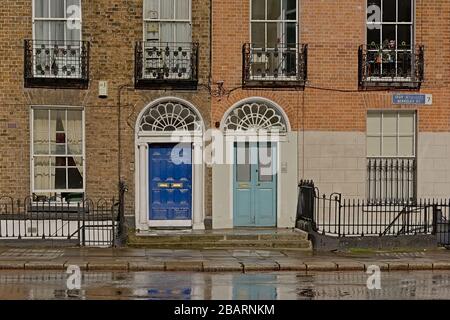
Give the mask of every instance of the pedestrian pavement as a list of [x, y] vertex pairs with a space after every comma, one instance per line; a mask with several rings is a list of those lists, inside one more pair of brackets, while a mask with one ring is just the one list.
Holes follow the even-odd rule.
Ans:
[[22, 248], [0, 247], [0, 270], [66, 270], [69, 265], [78, 265], [81, 270], [94, 271], [155, 271], [228, 272], [283, 271], [303, 271], [307, 272], [336, 271], [365, 271], [370, 265], [377, 265], [383, 271], [446, 270], [450, 270], [450, 251], [445, 249], [419, 250], [408, 252], [385, 251], [381, 252], [373, 251], [361, 253], [339, 252], [301, 252], [294, 250], [188, 250], [120, 248]]

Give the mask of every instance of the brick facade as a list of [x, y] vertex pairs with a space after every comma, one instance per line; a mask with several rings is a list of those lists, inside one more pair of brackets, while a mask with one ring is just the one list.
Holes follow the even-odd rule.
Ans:
[[[358, 46], [365, 43], [365, 0], [329, 1], [299, 0], [299, 42], [308, 44], [308, 80], [305, 89], [242, 89], [242, 45], [250, 40], [250, 0], [192, 0], [193, 41], [200, 42], [199, 87], [195, 91], [172, 90], [134, 90], [134, 42], [142, 39], [142, 0], [82, 0], [83, 28], [83, 39], [91, 42], [89, 89], [85, 90], [69, 89], [24, 89], [23, 73], [24, 55], [23, 41], [32, 37], [32, 23], [31, 0], [4, 0], [0, 9], [0, 134], [0, 194], [23, 198], [30, 194], [30, 105], [84, 106], [85, 110], [86, 180], [86, 194], [95, 199], [116, 197], [119, 178], [124, 180], [129, 188], [126, 198], [127, 214], [132, 215], [134, 206], [134, 127], [138, 113], [156, 98], [175, 95], [194, 104], [202, 114], [207, 128], [216, 126], [229, 108], [237, 102], [248, 97], [259, 96], [267, 98], [279, 104], [288, 116], [293, 131], [299, 132], [299, 178], [313, 178], [327, 184], [327, 188], [342, 187], [342, 183], [354, 184], [351, 188], [354, 195], [364, 195], [364, 167], [360, 162], [365, 156], [365, 145], [366, 117], [367, 109], [417, 109], [419, 133], [450, 133], [450, 79], [450, 50], [448, 46], [450, 23], [450, 2], [446, 0], [416, 0], [415, 42], [425, 46], [425, 79], [419, 92], [433, 95], [433, 106], [393, 106], [390, 90], [362, 91], [358, 90]], [[310, 132], [326, 132], [355, 133], [359, 138], [349, 136], [341, 141], [344, 155], [354, 151], [344, 148], [359, 139], [355, 157], [349, 157], [348, 163], [341, 158], [333, 160], [337, 154], [322, 154], [321, 149], [333, 150], [334, 143], [325, 140], [316, 145], [317, 136]], [[211, 190], [212, 168], [206, 168], [205, 190], [206, 194], [205, 213], [211, 217], [213, 196]], [[109, 92], [107, 100], [98, 98], [98, 83], [101, 79], [108, 82]], [[442, 154], [447, 155], [447, 146], [439, 142], [440, 138], [426, 137]], [[444, 168], [440, 157], [423, 156], [433, 163], [434, 173]], [[217, 83], [222, 80], [225, 94], [217, 94]], [[419, 190], [428, 189], [422, 194], [433, 194], [435, 189], [419, 185]], [[450, 192], [450, 172], [443, 182]], [[349, 163], [357, 166], [348, 168]]]

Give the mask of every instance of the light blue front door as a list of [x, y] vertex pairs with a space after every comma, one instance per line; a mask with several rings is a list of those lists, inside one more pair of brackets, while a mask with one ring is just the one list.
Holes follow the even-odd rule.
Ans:
[[252, 143], [246, 142], [244, 143], [235, 143], [235, 161], [233, 173], [233, 177], [234, 182], [233, 186], [234, 226], [239, 227], [276, 227], [277, 207], [276, 199], [277, 197], [277, 172], [276, 143], [266, 142]]
[[190, 144], [151, 144], [149, 150], [149, 201], [150, 205], [149, 216], [149, 220], [190, 220], [192, 215], [192, 150]]

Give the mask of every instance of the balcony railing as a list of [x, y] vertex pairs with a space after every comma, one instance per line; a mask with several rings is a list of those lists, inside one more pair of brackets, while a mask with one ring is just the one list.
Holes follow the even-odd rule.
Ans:
[[52, 41], [24, 40], [24, 73], [25, 87], [45, 87], [68, 88], [87, 88], [89, 80], [89, 54], [90, 44], [86, 41]]
[[243, 85], [249, 87], [304, 87], [307, 77], [307, 44], [280, 45], [274, 48], [259, 48], [252, 44], [246, 43], [243, 47]]
[[424, 46], [408, 46], [391, 49], [387, 48], [378, 48], [375, 46], [367, 46], [363, 45], [359, 47], [359, 84], [360, 88], [365, 89], [381, 87], [392, 88], [419, 89], [424, 79]]
[[187, 89], [196, 90], [198, 82], [198, 51], [199, 47], [198, 43], [166, 43], [144, 42], [137, 42], [135, 48], [135, 84], [136, 88], [145, 89]]
[[416, 159], [411, 157], [403, 158], [387, 158], [371, 157], [367, 159], [367, 193], [369, 203], [407, 203], [415, 201], [416, 197]]

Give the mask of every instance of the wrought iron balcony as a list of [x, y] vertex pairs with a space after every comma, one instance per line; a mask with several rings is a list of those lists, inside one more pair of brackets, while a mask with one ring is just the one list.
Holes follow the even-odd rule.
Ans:
[[405, 46], [392, 49], [373, 46], [360, 45], [359, 50], [359, 85], [361, 89], [379, 88], [410, 89], [419, 89], [424, 79], [424, 46]]
[[139, 89], [181, 89], [196, 90], [198, 82], [198, 53], [199, 47], [198, 43], [166, 43], [144, 42], [137, 42], [135, 48], [135, 87]]
[[274, 48], [259, 48], [252, 44], [246, 43], [243, 47], [243, 85], [247, 87], [304, 87], [307, 77], [307, 44], [280, 45]]
[[45, 87], [68, 88], [87, 88], [89, 80], [89, 55], [90, 43], [86, 41], [49, 41], [25, 40], [24, 45], [24, 75], [25, 87]]

